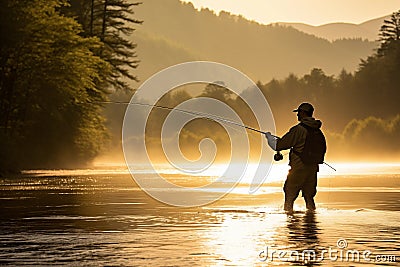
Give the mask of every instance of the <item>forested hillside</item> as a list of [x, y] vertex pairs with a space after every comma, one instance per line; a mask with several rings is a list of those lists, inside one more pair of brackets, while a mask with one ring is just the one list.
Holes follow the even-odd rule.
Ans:
[[[131, 39], [138, 43], [138, 54], [142, 62], [138, 70], [138, 75], [143, 82], [150, 75], [170, 65], [192, 60], [188, 53], [198, 60], [207, 60], [221, 62], [232, 66], [240, 70], [253, 79], [266, 82], [273, 78], [284, 78], [290, 73], [301, 75], [308, 73], [312, 68], [322, 68], [328, 75], [338, 74], [343, 68], [350, 72], [356, 70], [361, 58], [366, 58], [377, 47], [377, 43], [359, 39], [329, 41], [325, 39], [301, 32], [291, 27], [272, 25], [263, 25], [223, 12], [218, 15], [207, 9], [198, 11], [190, 4], [183, 3], [178, 0], [163, 0], [161, 5], [159, 0], [144, 0], [142, 5], [137, 7], [135, 15], [144, 22], [137, 30], [137, 34], [142, 34], [139, 41], [134, 34]], [[174, 59], [169, 52], [169, 44], [181, 50], [181, 54], [174, 54]], [[157, 47], [157, 52], [151, 49]]]

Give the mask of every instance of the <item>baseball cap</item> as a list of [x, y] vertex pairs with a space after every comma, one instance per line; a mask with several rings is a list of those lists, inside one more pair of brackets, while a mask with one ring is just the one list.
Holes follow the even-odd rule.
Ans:
[[293, 112], [297, 112], [301, 110], [302, 110], [308, 113], [312, 114], [314, 110], [313, 106], [309, 103], [304, 103], [300, 104], [298, 108], [294, 110], [293, 111]]

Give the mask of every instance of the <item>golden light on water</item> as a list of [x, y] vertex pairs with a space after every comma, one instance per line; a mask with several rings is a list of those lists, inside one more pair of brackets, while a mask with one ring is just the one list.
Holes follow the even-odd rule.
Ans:
[[[336, 169], [336, 171], [330, 168], [324, 164], [320, 165], [319, 178], [330, 178], [343, 175], [373, 175], [377, 174], [384, 175], [400, 174], [400, 163], [396, 162], [330, 162], [330, 165]], [[172, 182], [188, 186], [194, 186], [187, 183], [191, 180], [195, 180], [199, 183], [206, 184], [210, 183], [223, 174], [227, 167], [227, 164], [214, 164], [203, 170], [196, 171], [196, 166], [190, 166], [195, 171], [192, 173], [186, 173], [167, 164], [154, 164], [154, 170], [147, 170], [143, 169], [142, 172], [151, 174], [157, 172], [163, 175]], [[130, 174], [124, 163], [96, 162], [94, 169], [74, 170], [41, 170], [27, 171], [26, 173], [37, 175], [75, 175], [80, 174], [87, 175], [116, 173], [123, 174]], [[290, 167], [285, 163], [273, 163], [266, 179], [264, 183], [277, 183], [284, 181]], [[259, 165], [250, 163], [240, 183], [247, 184], [251, 182], [251, 178], [258, 166]], [[138, 164], [138, 171], [141, 164]]]
[[[332, 162], [331, 165], [336, 168], [336, 172], [325, 165], [320, 165], [320, 175], [356, 174], [385, 174], [398, 173], [400, 170], [400, 162]], [[52, 170], [34, 170], [24, 171], [24, 173], [36, 175], [78, 175], [101, 174], [114, 173], [125, 174], [129, 173], [126, 164], [122, 162], [112, 162], [96, 161], [92, 169]], [[280, 181], [281, 178], [275, 179], [272, 177], [281, 177], [283, 172], [285, 177], [290, 167], [285, 163], [273, 163], [268, 180], [275, 181]], [[217, 176], [222, 174], [226, 168], [227, 164], [215, 164], [209, 168], [196, 172], [195, 176]], [[167, 164], [154, 164], [154, 170], [162, 173], [171, 174], [176, 174], [180, 173], [178, 170]], [[254, 171], [258, 164], [248, 164], [248, 173]], [[144, 169], [143, 168], [143, 172], [149, 171]], [[191, 167], [195, 170], [195, 166]]]
[[259, 256], [260, 252], [264, 249], [267, 244], [273, 244], [273, 243], [279, 234], [279, 230], [285, 222], [286, 218], [286, 214], [265, 214], [260, 216], [258, 213], [251, 214], [247, 213], [240, 213], [240, 209], [238, 214], [230, 213], [221, 213], [222, 221], [219, 226], [208, 233], [209, 237], [204, 245], [221, 259], [221, 267], [227, 263], [223, 261], [227, 259], [233, 262], [246, 262], [250, 265], [255, 262]]
[[[337, 170], [334, 170], [324, 164], [320, 165], [320, 170], [317, 176], [321, 179], [328, 178], [333, 178], [336, 176], [349, 175], [347, 176], [358, 175], [369, 175], [378, 174], [385, 175], [398, 174], [400, 171], [400, 163], [382, 163], [376, 162], [352, 163], [334, 162], [330, 164]], [[172, 182], [181, 185], [185, 185], [195, 187], [202, 183], [205, 184], [210, 184], [223, 174], [227, 167], [227, 164], [214, 164], [209, 168], [194, 174], [189, 175], [181, 172], [179, 170], [162, 165], [157, 168], [160, 173], [169, 174], [168, 179]], [[279, 183], [283, 183], [285, 180], [290, 167], [285, 163], [274, 163], [271, 167], [265, 179], [264, 184]], [[258, 164], [249, 164], [239, 184], [245, 185], [251, 183], [255, 172], [258, 167]], [[191, 180], [194, 185], [189, 185]], [[231, 177], [227, 177], [228, 181]]]

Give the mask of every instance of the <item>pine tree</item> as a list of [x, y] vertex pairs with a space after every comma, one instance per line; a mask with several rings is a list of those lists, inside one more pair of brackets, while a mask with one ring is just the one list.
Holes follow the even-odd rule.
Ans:
[[386, 20], [384, 20], [384, 24], [381, 26], [380, 33], [380, 39], [381, 45], [377, 52], [378, 57], [379, 56], [384, 56], [387, 52], [389, 50], [393, 49], [393, 46], [399, 46], [400, 44], [400, 10], [396, 12], [395, 12], [391, 15], [390, 19]]
[[130, 81], [138, 81], [138, 78], [131, 72], [138, 67], [139, 60], [137, 58], [135, 50], [136, 44], [129, 40], [129, 36], [134, 32], [133, 24], [142, 24], [142, 22], [133, 18], [134, 13], [133, 8], [141, 3], [130, 3], [126, 0], [72, 0], [72, 10], [68, 14], [72, 16], [76, 16], [78, 21], [83, 25], [85, 36], [97, 36], [104, 45], [101, 50], [95, 51], [98, 55], [109, 63], [111, 67], [111, 75], [105, 77], [106, 84], [98, 85], [108, 88], [112, 88], [119, 90], [131, 91], [129, 84]]

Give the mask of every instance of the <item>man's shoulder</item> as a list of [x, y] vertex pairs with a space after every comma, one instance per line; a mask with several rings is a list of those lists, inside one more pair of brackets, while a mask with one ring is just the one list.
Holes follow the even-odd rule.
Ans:
[[291, 127], [289, 131], [292, 132], [302, 131], [306, 130], [305, 126], [301, 123], [299, 123]]

